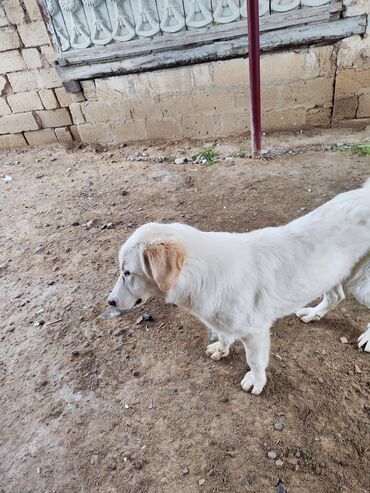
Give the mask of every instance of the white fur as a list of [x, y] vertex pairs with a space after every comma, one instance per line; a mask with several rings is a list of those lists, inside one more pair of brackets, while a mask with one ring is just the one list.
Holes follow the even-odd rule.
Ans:
[[[188, 310], [199, 318], [207, 327], [218, 334], [219, 341], [208, 346], [207, 354], [216, 361], [228, 355], [230, 346], [236, 339], [240, 339], [245, 347], [247, 362], [250, 368], [241, 383], [244, 390], [259, 394], [265, 385], [270, 343], [269, 329], [276, 320], [296, 312], [306, 322], [319, 319], [344, 298], [342, 283], [361, 302], [370, 307], [370, 179], [363, 188], [341, 194], [310, 213], [283, 226], [264, 229], [242, 234], [230, 233], [203, 232], [184, 224], [146, 224], [138, 229], [120, 249], [119, 260], [121, 269], [131, 272], [127, 279], [120, 277], [109, 298], [121, 309], [130, 308], [140, 299], [144, 303], [150, 296], [163, 296], [168, 303], [173, 303]], [[181, 246], [185, 253], [185, 263], [176, 282], [167, 293], [161, 292], [146, 269], [143, 254], [146, 244], [170, 242]], [[361, 337], [360, 345], [370, 352], [370, 324], [368, 330]], [[324, 299], [317, 307], [299, 309], [324, 293]]]

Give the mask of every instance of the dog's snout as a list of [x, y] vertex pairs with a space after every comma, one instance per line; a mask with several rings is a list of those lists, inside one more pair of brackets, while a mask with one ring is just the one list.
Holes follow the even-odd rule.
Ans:
[[110, 299], [108, 299], [108, 304], [111, 306], [115, 307], [117, 304], [116, 299], [114, 298]]

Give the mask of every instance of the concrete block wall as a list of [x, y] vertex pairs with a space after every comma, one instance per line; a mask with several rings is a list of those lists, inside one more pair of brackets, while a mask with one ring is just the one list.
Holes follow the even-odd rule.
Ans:
[[[81, 140], [87, 143], [116, 144], [123, 142], [164, 139], [203, 139], [245, 134], [249, 127], [249, 95], [247, 58], [213, 62], [147, 73], [82, 81], [82, 92], [72, 95], [65, 91], [52, 64], [55, 54], [50, 44], [35, 0], [5, 0], [0, 9], [0, 147], [4, 148]], [[264, 130], [269, 131], [327, 127], [350, 120], [365, 121], [370, 117], [370, 37], [353, 36], [333, 45], [308, 47], [262, 55], [261, 65], [263, 85], [262, 89]], [[354, 16], [369, 10], [369, 0], [352, 0], [347, 13]]]
[[0, 148], [5, 148], [71, 141], [79, 135], [74, 128], [69, 107], [74, 98], [79, 101], [82, 96], [72, 96], [65, 91], [52, 64], [55, 54], [51, 46], [36, 0], [4, 0], [0, 5]]

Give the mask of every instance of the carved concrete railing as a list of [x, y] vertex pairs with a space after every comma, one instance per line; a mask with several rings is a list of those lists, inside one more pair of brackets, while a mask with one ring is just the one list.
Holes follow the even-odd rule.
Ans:
[[[169, 33], [175, 36], [184, 31], [192, 30], [196, 31], [207, 30], [211, 26], [227, 24], [242, 20], [247, 14], [246, 0], [68, 0], [44, 0], [44, 4], [49, 15], [58, 46], [62, 52], [85, 49], [94, 46], [100, 46], [116, 43], [128, 42], [136, 39], [157, 37]], [[266, 16], [306, 7], [320, 6], [331, 2], [331, 0], [260, 0], [260, 16]]]

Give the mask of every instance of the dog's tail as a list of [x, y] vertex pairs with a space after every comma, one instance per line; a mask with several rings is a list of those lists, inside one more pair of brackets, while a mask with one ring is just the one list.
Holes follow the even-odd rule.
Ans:
[[368, 178], [366, 182], [363, 184], [363, 188], [366, 189], [370, 190], [370, 178]]

